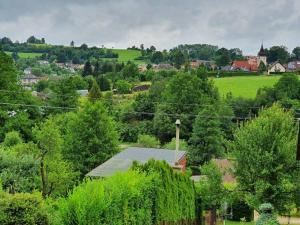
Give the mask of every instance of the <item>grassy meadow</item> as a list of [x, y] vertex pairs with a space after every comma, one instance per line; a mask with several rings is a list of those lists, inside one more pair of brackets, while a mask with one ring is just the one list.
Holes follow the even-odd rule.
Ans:
[[141, 56], [141, 52], [137, 50], [118, 49], [113, 49], [111, 50], [115, 53], [118, 53], [119, 56], [118, 61], [121, 62], [133, 61], [138, 64], [142, 64], [145, 62], [141, 60], [136, 60], [134, 59], [140, 56]]
[[227, 93], [231, 92], [235, 97], [255, 98], [258, 89], [266, 86], [267, 87], [271, 87], [279, 80], [280, 76], [269, 76], [263, 75], [261, 76], [247, 76], [233, 77], [219, 78], [215, 78], [213, 79], [216, 86], [219, 90], [221, 97], [225, 97]]
[[[42, 53], [27, 53], [19, 52], [18, 54], [20, 58], [34, 58], [38, 57], [42, 55]], [[5, 52], [9, 55], [12, 55], [12, 52]]]

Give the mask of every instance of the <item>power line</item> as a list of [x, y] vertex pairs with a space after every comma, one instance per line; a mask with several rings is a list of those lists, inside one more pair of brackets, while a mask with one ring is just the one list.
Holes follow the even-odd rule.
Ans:
[[[176, 102], [167, 102], [151, 101], [151, 103], [158, 105], [171, 105], [190, 106], [204, 106], [202, 107], [210, 106], [214, 106], [214, 104], [209, 104], [191, 103], [184, 103], [184, 104]], [[225, 104], [221, 106], [226, 108], [241, 109], [261, 109], [265, 107], [263, 106], [250, 106], [244, 107], [244, 106], [228, 104], [228, 105]], [[78, 96], [70, 94], [58, 94], [51, 92], [53, 93], [46, 93], [45, 95], [53, 96], [66, 97], [81, 97], [79, 96]], [[11, 93], [25, 93], [22, 91], [18, 91], [4, 90], [0, 90], [0, 92]], [[98, 97], [100, 98], [91, 98], [89, 99], [96, 100], [101, 100], [108, 101], [108, 100], [102, 97]], [[296, 110], [290, 108], [282, 107], [284, 109], [294, 111]], [[122, 98], [126, 100], [128, 99], [124, 98]]]

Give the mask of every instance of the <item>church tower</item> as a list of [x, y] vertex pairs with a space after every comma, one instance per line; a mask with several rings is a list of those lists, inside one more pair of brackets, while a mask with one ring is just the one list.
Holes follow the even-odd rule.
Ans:
[[263, 42], [260, 49], [260, 51], [258, 53], [258, 67], [261, 61], [262, 62], [267, 66], [267, 58], [265, 50], [263, 46]]

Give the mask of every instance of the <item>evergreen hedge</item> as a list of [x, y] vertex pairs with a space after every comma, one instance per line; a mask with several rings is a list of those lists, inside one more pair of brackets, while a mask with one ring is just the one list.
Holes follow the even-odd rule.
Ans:
[[196, 217], [196, 198], [193, 184], [188, 177], [182, 174], [174, 172], [165, 162], [151, 161], [143, 165], [134, 164], [133, 169], [125, 173], [116, 174], [108, 179], [87, 181], [73, 190], [66, 199], [61, 200], [58, 205], [60, 218], [61, 218], [60, 224], [67, 225], [71, 225], [75, 224], [82, 225], [102, 225], [106, 224], [115, 225], [147, 225], [170, 224], [174, 225], [178, 224], [194, 224]]

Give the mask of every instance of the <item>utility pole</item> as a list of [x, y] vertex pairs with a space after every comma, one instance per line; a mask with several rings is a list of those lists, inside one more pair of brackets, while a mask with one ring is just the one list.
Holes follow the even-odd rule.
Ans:
[[179, 149], [179, 141], [180, 125], [181, 123], [179, 119], [177, 119], [175, 123], [176, 125], [176, 143], [175, 158], [175, 166], [177, 162], [177, 158]]
[[297, 149], [296, 160], [299, 160], [300, 162], [300, 120], [298, 117], [298, 140]]

